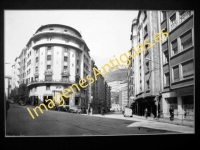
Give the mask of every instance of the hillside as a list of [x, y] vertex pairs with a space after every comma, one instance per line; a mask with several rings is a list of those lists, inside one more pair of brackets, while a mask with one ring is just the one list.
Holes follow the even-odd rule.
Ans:
[[122, 68], [124, 69], [120, 69], [113, 71], [112, 71], [105, 75], [104, 77], [107, 82], [118, 81], [128, 80], [127, 79], [127, 73], [128, 69], [126, 68]]

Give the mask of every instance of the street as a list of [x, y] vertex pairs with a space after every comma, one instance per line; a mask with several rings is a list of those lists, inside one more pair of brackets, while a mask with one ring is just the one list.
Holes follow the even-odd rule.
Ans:
[[[39, 116], [34, 118], [33, 120], [27, 110], [28, 107], [32, 110], [33, 106], [19, 106], [18, 104], [11, 104], [8, 111], [8, 115], [6, 123], [6, 136], [79, 136], [98, 135], [96, 136], [103, 135], [125, 135], [148, 134], [174, 134], [181, 133], [181, 131], [175, 131], [168, 129], [166, 125], [160, 129], [157, 127], [151, 126], [152, 122], [148, 121], [148, 122], [141, 119], [131, 118], [123, 118], [123, 116], [117, 118], [113, 117], [116, 115], [110, 115], [101, 116], [98, 114], [96, 115], [76, 114], [51, 110], [47, 111], [43, 109], [43, 113], [42, 115], [38, 109], [37, 111]], [[184, 128], [189, 129], [190, 133], [195, 129], [188, 127], [181, 127]], [[172, 126], [173, 130], [175, 125], [167, 125]], [[160, 122], [159, 126], [163, 124]], [[148, 128], [148, 123], [149, 125], [150, 128]]]

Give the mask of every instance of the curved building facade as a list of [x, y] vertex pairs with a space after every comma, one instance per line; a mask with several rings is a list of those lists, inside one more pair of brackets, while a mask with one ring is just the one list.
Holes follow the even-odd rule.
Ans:
[[[83, 39], [80, 33], [75, 29], [71, 27], [63, 25], [57, 24], [48, 24], [40, 27], [32, 37], [31, 37], [26, 46], [27, 46], [26, 60], [27, 64], [25, 73], [26, 75], [26, 81], [29, 91], [29, 100], [31, 104], [36, 105], [40, 103], [46, 103], [47, 95], [51, 100], [56, 93], [62, 93], [63, 88], [67, 88], [71, 85], [78, 82], [80, 78], [83, 78], [91, 72], [90, 67], [90, 59], [89, 49], [87, 45]], [[66, 105], [75, 106], [82, 108], [86, 108], [90, 100], [90, 85], [86, 89], [78, 91], [75, 87], [74, 89], [76, 92], [69, 98], [64, 98]]]

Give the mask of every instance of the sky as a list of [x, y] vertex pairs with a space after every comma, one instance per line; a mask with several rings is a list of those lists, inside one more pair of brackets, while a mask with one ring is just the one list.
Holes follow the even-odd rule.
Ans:
[[114, 58], [113, 55], [117, 57], [131, 49], [131, 43], [130, 39], [131, 31], [132, 20], [137, 17], [139, 11], [133, 10], [134, 11], [116, 10], [4, 10], [4, 53], [5, 63], [11, 63], [9, 64], [5, 64], [5, 75], [12, 75], [11, 68], [14, 62], [15, 58], [19, 56], [22, 50], [26, 45], [29, 40], [39, 27], [43, 25], [50, 24], [61, 24], [73, 27], [80, 32], [83, 38], [87, 44], [90, 50], [90, 55], [95, 61], [95, 63], [99, 69], [105, 64], [110, 62], [108, 61]]

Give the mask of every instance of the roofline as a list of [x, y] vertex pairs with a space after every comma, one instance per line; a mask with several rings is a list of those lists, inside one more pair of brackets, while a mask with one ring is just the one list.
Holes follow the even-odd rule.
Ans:
[[36, 33], [40, 30], [42, 30], [42, 29], [47, 27], [54, 26], [66, 27], [71, 29], [78, 33], [79, 36], [82, 37], [79, 31], [74, 28], [71, 27], [66, 25], [58, 24], [46, 24], [48, 25], [43, 25], [39, 28], [38, 29], [35, 33]]

